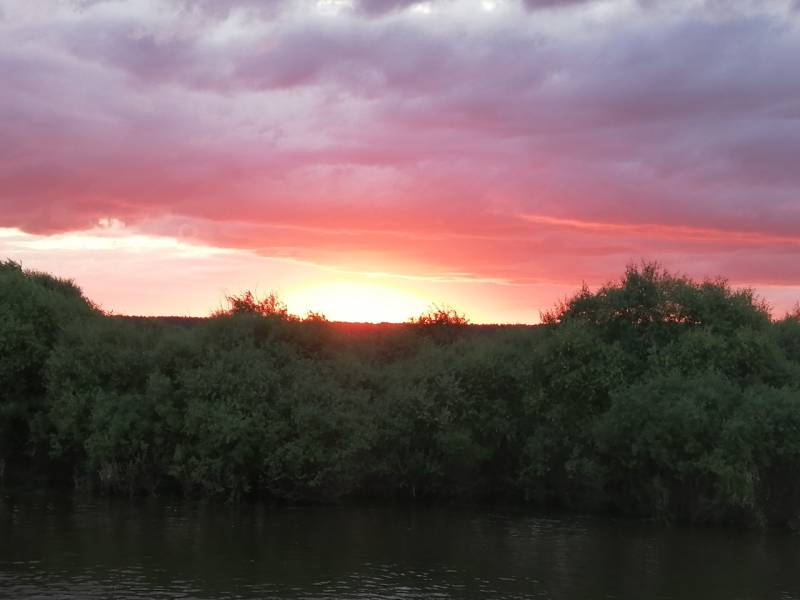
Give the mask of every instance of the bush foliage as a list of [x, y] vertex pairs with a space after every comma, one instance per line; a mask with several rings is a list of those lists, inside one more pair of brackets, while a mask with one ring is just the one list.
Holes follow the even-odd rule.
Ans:
[[732, 289], [723, 279], [697, 282], [648, 264], [629, 267], [622, 278], [593, 292], [585, 288], [543, 316], [539, 327], [475, 327], [453, 309], [436, 309], [406, 324], [377, 326], [331, 323], [319, 315], [294, 318], [273, 294], [261, 300], [247, 293], [229, 298], [230, 308], [200, 320], [127, 318], [104, 315], [71, 283], [4, 262], [0, 264], [0, 460], [8, 477], [42, 477], [127, 495], [169, 492], [234, 499], [253, 495], [278, 501], [329, 501], [349, 497], [455, 500], [503, 499], [579, 509], [703, 522], [788, 523], [800, 518], [800, 309], [774, 322], [765, 304], [749, 290]]

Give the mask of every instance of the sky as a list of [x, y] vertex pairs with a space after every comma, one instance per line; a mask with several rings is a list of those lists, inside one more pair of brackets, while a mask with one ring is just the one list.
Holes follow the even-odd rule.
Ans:
[[674, 272], [698, 278], [724, 276], [734, 285], [754, 287], [781, 317], [800, 297], [800, 0], [70, 0], [0, 0], [0, 256], [74, 280], [107, 311], [128, 314], [205, 315], [223, 305], [226, 293], [275, 291], [298, 315], [312, 309], [337, 320], [402, 321], [435, 303], [453, 306], [476, 322], [537, 322], [541, 313], [585, 283], [595, 287], [620, 276], [629, 263], [655, 259]]

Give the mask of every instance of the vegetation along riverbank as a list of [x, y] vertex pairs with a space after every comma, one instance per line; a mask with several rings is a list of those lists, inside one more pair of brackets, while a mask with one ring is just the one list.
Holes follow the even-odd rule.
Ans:
[[321, 315], [293, 318], [273, 295], [261, 301], [248, 293], [230, 299], [230, 308], [206, 319], [130, 318], [103, 314], [71, 282], [0, 262], [0, 474], [7, 480], [38, 480], [53, 485], [76, 485], [116, 494], [175, 493], [231, 499], [254, 496], [280, 502], [327, 502], [350, 498], [404, 498], [416, 501], [474, 501], [499, 499], [566, 508], [699, 522], [730, 522], [748, 525], [791, 524], [800, 514], [800, 310], [777, 321], [751, 291], [734, 289], [722, 280], [697, 282], [650, 264], [629, 267], [622, 278], [595, 291], [584, 289], [544, 316], [540, 327], [469, 326], [457, 313], [439, 310], [408, 324], [358, 325], [327, 322]]

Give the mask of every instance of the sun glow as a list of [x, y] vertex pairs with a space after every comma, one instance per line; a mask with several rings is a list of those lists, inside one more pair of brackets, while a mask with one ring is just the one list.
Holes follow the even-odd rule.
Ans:
[[310, 311], [321, 312], [331, 321], [363, 322], [402, 322], [424, 311], [429, 305], [424, 299], [408, 291], [396, 288], [390, 285], [344, 281], [328, 283], [306, 287], [287, 293], [285, 299], [291, 312], [302, 315]]

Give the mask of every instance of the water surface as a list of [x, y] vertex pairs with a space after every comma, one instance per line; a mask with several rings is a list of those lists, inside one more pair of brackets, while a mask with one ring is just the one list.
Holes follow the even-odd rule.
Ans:
[[800, 599], [800, 536], [781, 532], [760, 533], [734, 530], [666, 527], [625, 520], [578, 518], [545, 518], [520, 511], [483, 509], [325, 507], [282, 509], [259, 506], [226, 506], [172, 502], [136, 502], [5, 495], [0, 501], [0, 599], [45, 599], [236, 598], [361, 599], [460, 598], [513, 599], [630, 599], [733, 600]]

